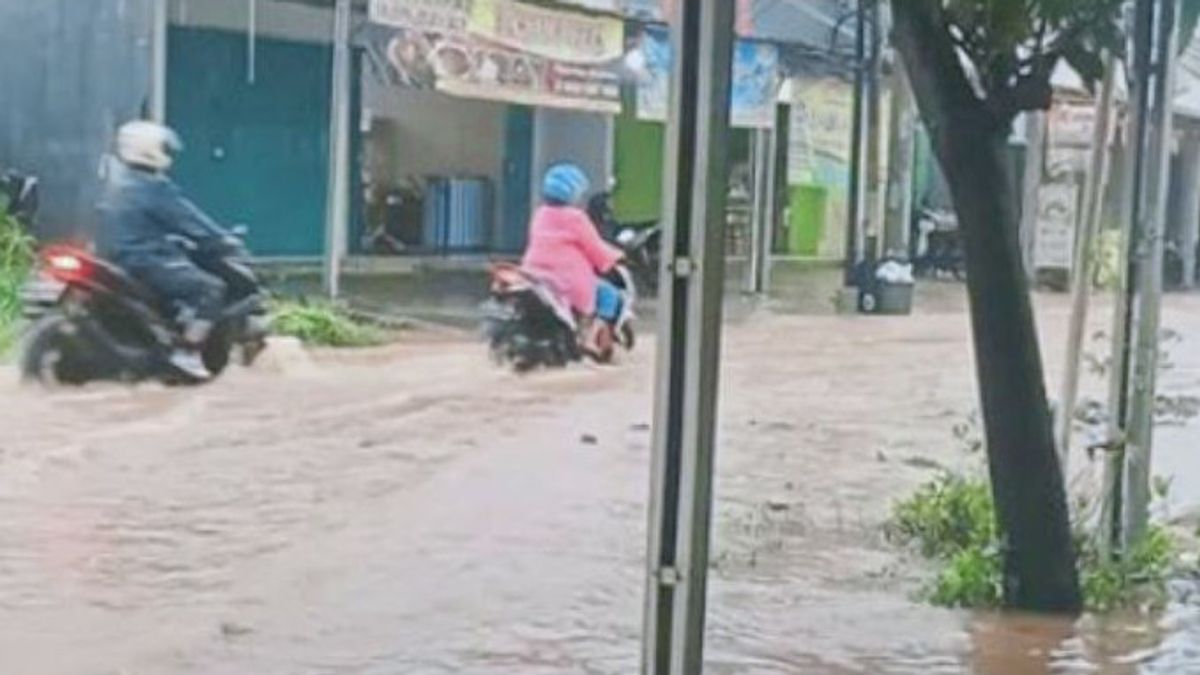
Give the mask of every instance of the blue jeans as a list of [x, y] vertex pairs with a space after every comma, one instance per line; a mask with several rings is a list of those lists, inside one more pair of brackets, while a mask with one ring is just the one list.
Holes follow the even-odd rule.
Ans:
[[622, 292], [614, 284], [604, 279], [599, 279], [596, 294], [596, 317], [613, 324], [620, 318], [623, 308]]

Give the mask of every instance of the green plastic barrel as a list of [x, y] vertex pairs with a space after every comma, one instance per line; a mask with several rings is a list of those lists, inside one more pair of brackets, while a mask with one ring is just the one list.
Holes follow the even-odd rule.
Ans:
[[789, 251], [794, 255], [812, 257], [818, 255], [825, 231], [828, 197], [828, 189], [817, 185], [799, 185], [790, 189]]

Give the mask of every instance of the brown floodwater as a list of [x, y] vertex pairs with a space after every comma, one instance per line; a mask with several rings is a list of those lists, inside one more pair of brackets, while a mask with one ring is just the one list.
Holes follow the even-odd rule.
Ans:
[[[520, 379], [492, 369], [476, 343], [412, 338], [399, 348], [311, 359], [284, 348], [254, 373], [238, 372], [202, 391], [100, 387], [46, 394], [0, 384], [0, 673], [25, 675], [346, 674], [627, 674], [637, 672], [648, 486], [651, 354], [642, 351], [617, 369], [577, 369]], [[707, 672], [723, 675], [878, 673], [1200, 673], [1200, 604], [1181, 583], [1176, 604], [1158, 617], [1118, 616], [1074, 622], [935, 609], [912, 599], [929, 571], [886, 542], [879, 531], [893, 501], [944, 467], [973, 464], [947, 431], [975, 407], [965, 318], [951, 312], [875, 323], [834, 318], [760, 317], [730, 330], [725, 368]], [[1175, 478], [1168, 515], [1185, 515], [1200, 505], [1195, 427], [1164, 430], [1157, 465]], [[1182, 393], [1200, 384], [1200, 357], [1182, 353], [1165, 386]], [[1168, 321], [1200, 339], [1200, 301], [1183, 298], [1168, 306]], [[1053, 306], [1042, 311], [1049, 326], [1060, 317]]]

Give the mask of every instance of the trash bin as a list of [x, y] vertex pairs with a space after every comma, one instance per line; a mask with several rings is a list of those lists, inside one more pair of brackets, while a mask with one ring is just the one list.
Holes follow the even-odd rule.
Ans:
[[910, 263], [897, 259], [886, 259], [878, 263], [863, 262], [856, 273], [859, 292], [859, 310], [866, 314], [889, 315], [908, 315], [912, 313], [915, 284], [912, 275], [913, 269]]
[[889, 283], [883, 282], [878, 285], [878, 301], [876, 313], [883, 315], [908, 315], [912, 313], [914, 292], [914, 283]]

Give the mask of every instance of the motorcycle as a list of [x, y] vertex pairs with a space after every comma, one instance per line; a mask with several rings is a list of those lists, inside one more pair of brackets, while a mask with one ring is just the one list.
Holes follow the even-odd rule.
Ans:
[[484, 331], [494, 360], [500, 364], [509, 364], [518, 372], [527, 372], [540, 367], [563, 367], [587, 358], [603, 364], [611, 363], [615, 358], [618, 347], [630, 352], [635, 346], [634, 312], [637, 294], [632, 276], [626, 267], [618, 265], [605, 277], [621, 291], [622, 305], [620, 317], [614, 322], [602, 322], [596, 335], [596, 352], [585, 352], [582, 346], [588, 323], [577, 316], [564, 296], [543, 279], [513, 264], [499, 264], [493, 267], [490, 293], [491, 297], [486, 306]]
[[[24, 380], [48, 384], [81, 385], [98, 379], [130, 382], [156, 380], [169, 384], [199, 384], [195, 379], [173, 367], [168, 359], [183, 337], [170, 304], [115, 265], [73, 245], [53, 245], [42, 251], [32, 280], [23, 288], [24, 311], [32, 326], [25, 340], [20, 366]], [[239, 239], [201, 250], [189, 241], [175, 240], [199, 267], [223, 280], [228, 288], [222, 313], [201, 351], [204, 365], [214, 377], [226, 370], [236, 349], [240, 349], [243, 364], [250, 366], [265, 348], [269, 327], [265, 292], [254, 271], [244, 262], [247, 254]], [[240, 236], [245, 228], [234, 228]]]
[[661, 227], [655, 224], [624, 225], [617, 221], [611, 205], [611, 194], [604, 192], [596, 195], [589, 201], [587, 211], [593, 223], [602, 237], [622, 250], [626, 261], [639, 290], [650, 296], [657, 294], [659, 280], [658, 276], [661, 257]]
[[32, 228], [39, 206], [39, 184], [37, 178], [12, 171], [6, 171], [0, 178], [0, 195], [3, 199], [5, 213], [27, 228]]
[[966, 262], [961, 240], [957, 216], [950, 212], [932, 209], [923, 209], [916, 221], [917, 235], [915, 240], [916, 250], [913, 261], [915, 275], [924, 278], [941, 278], [947, 276], [958, 281], [966, 280]]

